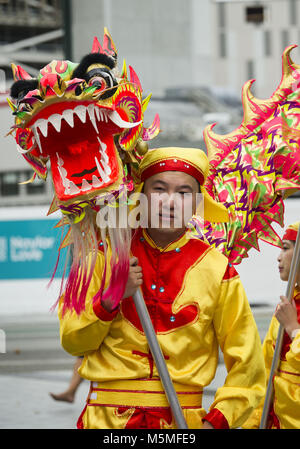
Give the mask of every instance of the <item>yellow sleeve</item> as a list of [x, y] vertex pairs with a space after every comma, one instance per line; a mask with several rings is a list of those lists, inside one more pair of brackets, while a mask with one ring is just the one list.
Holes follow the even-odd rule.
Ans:
[[[263, 351], [265, 367], [266, 377], [266, 390], [267, 388], [268, 382], [274, 354], [274, 335], [276, 335], [278, 331], [278, 323], [277, 319], [273, 316], [267, 333], [264, 340], [263, 345]], [[246, 429], [255, 429], [259, 428], [260, 423], [264, 404], [265, 394], [257, 407], [253, 412], [248, 419], [243, 425], [242, 427]]]
[[290, 346], [290, 348], [286, 355], [286, 359], [289, 364], [296, 370], [300, 373], [300, 330], [299, 330], [292, 342]]
[[224, 356], [225, 365], [228, 372], [224, 385], [217, 390], [213, 403], [210, 408], [219, 410], [227, 420], [229, 428], [236, 428], [241, 426], [261, 400], [265, 392], [265, 374], [263, 356], [260, 338], [243, 286], [237, 273], [233, 278], [222, 281], [219, 301], [214, 318], [214, 326], [219, 343]]
[[108, 333], [113, 319], [118, 312], [118, 309], [110, 314], [101, 306], [100, 302], [93, 304], [93, 298], [100, 288], [104, 264], [104, 259], [103, 254], [99, 252], [97, 258], [96, 264], [89, 288], [86, 297], [85, 310], [78, 316], [75, 311], [72, 312], [68, 311], [62, 316], [63, 301], [63, 297], [61, 298], [58, 312], [60, 323], [60, 337], [62, 347], [69, 353], [74, 356], [83, 355], [91, 351], [97, 350]]

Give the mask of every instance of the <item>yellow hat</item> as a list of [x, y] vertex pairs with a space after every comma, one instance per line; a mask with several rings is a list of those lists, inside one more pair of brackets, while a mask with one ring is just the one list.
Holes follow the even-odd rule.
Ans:
[[229, 218], [226, 207], [221, 203], [216, 202], [208, 193], [204, 186], [205, 180], [207, 176], [209, 168], [209, 161], [204, 151], [194, 148], [167, 147], [149, 150], [144, 157], [139, 167], [138, 180], [140, 184], [137, 188], [138, 192], [142, 190], [144, 181], [155, 174], [167, 171], [182, 171], [192, 176], [199, 182], [201, 191], [204, 198], [204, 208], [203, 213], [205, 220], [212, 222], [227, 222]]

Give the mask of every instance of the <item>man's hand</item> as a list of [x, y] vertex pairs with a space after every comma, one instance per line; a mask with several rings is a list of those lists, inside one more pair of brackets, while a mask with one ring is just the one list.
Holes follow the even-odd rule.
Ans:
[[294, 300], [290, 303], [286, 297], [287, 296], [280, 296], [281, 301], [276, 308], [275, 312], [275, 316], [280, 323], [285, 329], [291, 339], [292, 337], [292, 332], [297, 329], [300, 329], [300, 324], [297, 319], [297, 311], [296, 306]]
[[126, 288], [122, 299], [126, 298], [133, 295], [136, 291], [139, 286], [143, 284], [142, 275], [142, 269], [138, 264], [138, 260], [135, 256], [130, 259], [130, 264], [128, 280], [126, 286]]
[[202, 429], [214, 429], [214, 428], [211, 423], [207, 422], [209, 421], [204, 421], [204, 423]]

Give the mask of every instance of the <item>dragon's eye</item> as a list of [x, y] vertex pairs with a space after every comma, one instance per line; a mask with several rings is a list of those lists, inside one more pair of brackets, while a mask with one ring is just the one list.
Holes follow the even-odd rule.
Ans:
[[95, 76], [91, 78], [90, 79], [88, 83], [90, 86], [94, 86], [98, 88], [96, 89], [104, 89], [106, 86], [106, 82], [103, 77], [99, 76]]

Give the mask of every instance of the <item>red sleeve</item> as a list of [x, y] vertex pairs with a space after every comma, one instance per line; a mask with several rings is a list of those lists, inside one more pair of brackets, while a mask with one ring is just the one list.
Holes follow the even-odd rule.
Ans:
[[109, 312], [103, 307], [101, 303], [101, 299], [99, 299], [93, 304], [93, 308], [94, 312], [99, 319], [103, 321], [112, 321], [113, 319], [117, 314], [119, 310], [119, 307], [118, 307], [111, 312]]
[[224, 416], [218, 409], [215, 408], [209, 412], [202, 420], [204, 421], [208, 421], [215, 429], [229, 429], [228, 423], [225, 417]]

